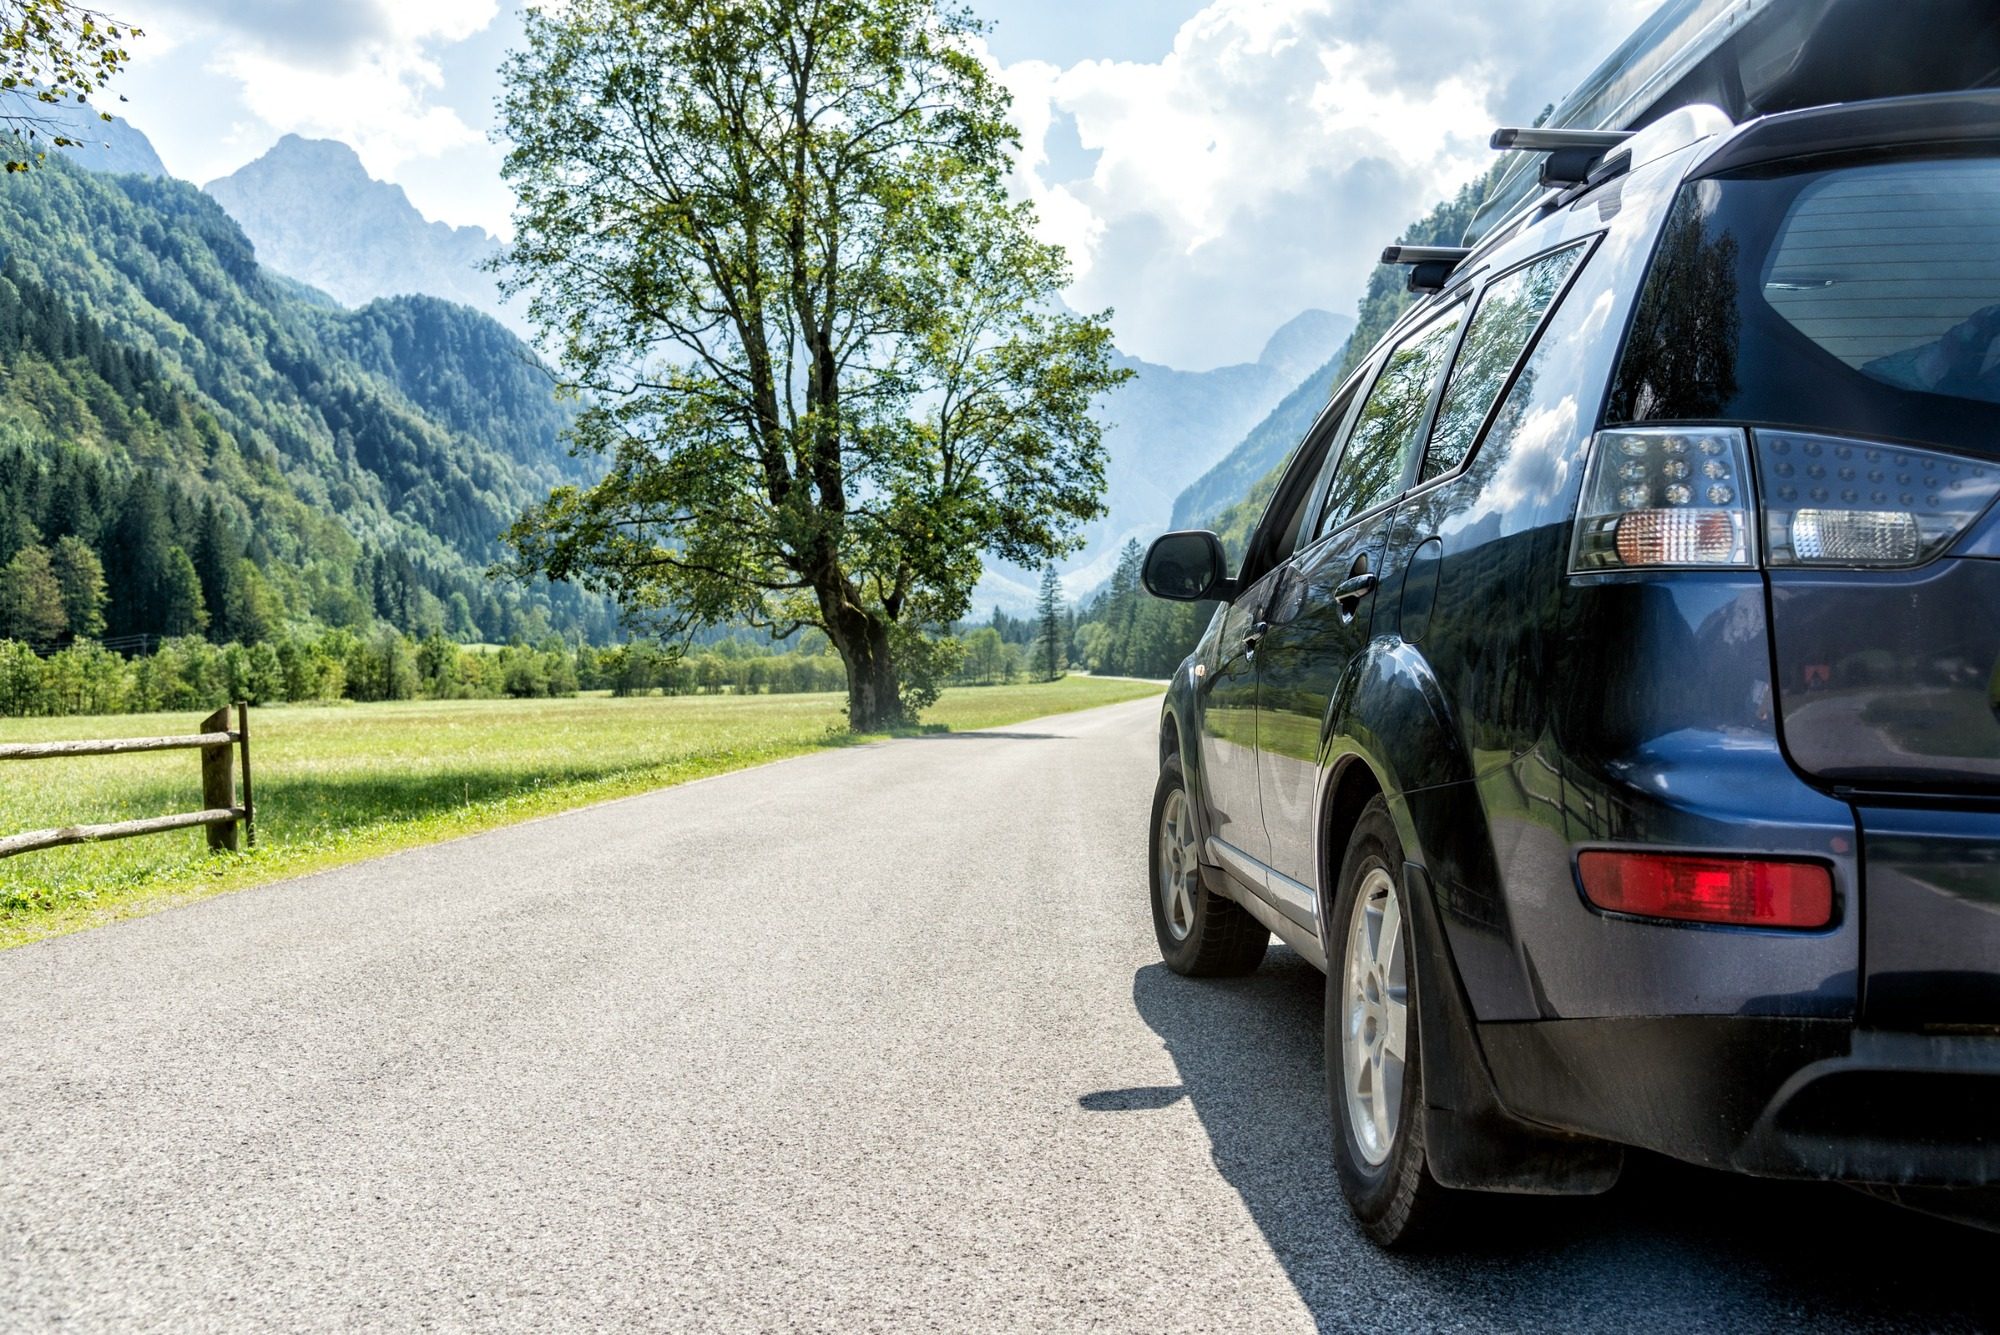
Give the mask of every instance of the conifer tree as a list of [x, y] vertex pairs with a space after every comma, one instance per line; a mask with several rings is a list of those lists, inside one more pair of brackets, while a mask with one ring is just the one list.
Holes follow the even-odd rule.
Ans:
[[62, 636], [67, 628], [61, 587], [57, 581], [48, 549], [36, 543], [20, 549], [0, 572], [0, 635], [38, 645], [51, 645]]
[[1062, 675], [1064, 664], [1064, 604], [1061, 582], [1052, 562], [1044, 566], [1037, 606], [1040, 635], [1038, 655], [1045, 670], [1045, 679], [1053, 681]]
[[77, 638], [95, 638], [103, 633], [106, 625], [104, 612], [108, 597], [103, 567], [99, 559], [87, 543], [77, 536], [69, 535], [59, 539], [51, 557], [54, 576], [59, 586], [68, 632]]
[[218, 643], [246, 637], [232, 621], [230, 614], [240, 606], [241, 549], [213, 497], [205, 500], [195, 524], [192, 548], [189, 553], [200, 584], [203, 604], [210, 614], [209, 637]]
[[164, 502], [150, 474], [141, 472], [134, 477], [122, 497], [105, 552], [106, 577], [110, 598], [106, 629], [114, 636], [162, 633], [161, 597], [168, 557], [168, 530]]
[[159, 604], [161, 632], [169, 636], [197, 635], [208, 625], [209, 615], [204, 603], [200, 582], [192, 560], [183, 548], [177, 545], [168, 549], [161, 582]]

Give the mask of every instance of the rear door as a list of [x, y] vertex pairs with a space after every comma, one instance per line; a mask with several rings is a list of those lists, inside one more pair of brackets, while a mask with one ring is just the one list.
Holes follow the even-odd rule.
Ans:
[[1326, 709], [1337, 684], [1368, 641], [1385, 544], [1396, 501], [1411, 482], [1438, 385], [1459, 337], [1465, 309], [1461, 301], [1418, 326], [1395, 344], [1355, 418], [1316, 510], [1311, 539], [1285, 568], [1275, 591], [1259, 653], [1258, 760], [1265, 828], [1269, 837], [1272, 899], [1289, 915], [1310, 925], [1318, 886], [1316, 806]]

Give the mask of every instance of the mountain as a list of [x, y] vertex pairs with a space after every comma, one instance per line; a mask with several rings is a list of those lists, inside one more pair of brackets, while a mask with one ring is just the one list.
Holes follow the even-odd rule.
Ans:
[[[1352, 326], [1352, 318], [1311, 309], [1293, 318], [1271, 336], [1257, 361], [1191, 373], [1120, 354], [1115, 363], [1136, 372], [1096, 408], [1107, 454], [1106, 516], [1085, 529], [1085, 547], [1061, 566], [1066, 595], [1075, 602], [1108, 581], [1124, 544], [1131, 539], [1149, 540], [1167, 527], [1176, 495], [1274, 406], [1305, 372], [1339, 350]], [[1039, 573], [990, 561], [973, 604], [980, 610], [998, 606], [1012, 614], [1024, 613], [1035, 602]]]
[[326, 291], [347, 306], [359, 306], [381, 297], [421, 293], [467, 305], [498, 319], [525, 337], [528, 331], [519, 311], [502, 302], [494, 278], [480, 267], [500, 252], [500, 242], [479, 227], [455, 227], [426, 219], [412, 204], [401, 187], [371, 178], [356, 153], [344, 143], [287, 135], [261, 157], [204, 188], [240, 226], [265, 266]]
[[1290, 453], [1328, 401], [1337, 384], [1335, 376], [1347, 354], [1345, 346], [1303, 379], [1223, 458], [1181, 492], [1172, 503], [1170, 528], [1200, 527], [1241, 497]]
[[[250, 240], [212, 197], [171, 177], [91, 172], [53, 154], [39, 167], [0, 179], [0, 562], [25, 546], [76, 537], [99, 553], [114, 593], [107, 633], [140, 635], [205, 627], [212, 639], [306, 621], [363, 628], [380, 619], [404, 629], [501, 639], [551, 626], [605, 637], [613, 626], [610, 605], [567, 586], [523, 587], [486, 578], [506, 524], [553, 486], [588, 478], [560, 440], [571, 411], [556, 398], [552, 377], [525, 345], [482, 313], [428, 296], [396, 296], [350, 310], [260, 265]], [[194, 575], [203, 585], [198, 615], [184, 594]]]
[[1291, 320], [1271, 337], [1257, 362], [1191, 373], [1128, 358], [1120, 362], [1136, 371], [1136, 378], [1113, 393], [1098, 412], [1106, 427], [1108, 515], [1091, 535], [1091, 546], [1071, 570], [1091, 565], [1093, 558], [1116, 560], [1116, 551], [1130, 535], [1159, 532], [1169, 520], [1176, 495], [1273, 408], [1301, 377], [1339, 350], [1354, 321], [1313, 309]]
[[[1401, 267], [1379, 266], [1371, 275], [1344, 346], [1303, 379], [1232, 449], [1175, 497], [1170, 518], [1174, 528], [1213, 527], [1230, 543], [1246, 538], [1274, 488], [1281, 468], [1334, 391], [1412, 302]], [[1441, 202], [1397, 239], [1408, 245], [1458, 245], [1492, 178], [1490, 174], [1463, 186], [1452, 199]]]

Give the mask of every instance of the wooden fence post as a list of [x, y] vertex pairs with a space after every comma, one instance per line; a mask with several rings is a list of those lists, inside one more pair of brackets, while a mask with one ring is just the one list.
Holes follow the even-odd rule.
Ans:
[[[209, 809], [232, 809], [236, 807], [233, 768], [233, 743], [224, 743], [202, 747], [203, 805]], [[238, 848], [237, 821], [207, 826], [208, 845], [212, 852], [226, 851], [233, 852]], [[230, 709], [225, 705], [203, 721], [202, 731], [206, 733], [228, 732], [230, 728]]]
[[251, 775], [247, 702], [238, 701], [235, 707], [238, 725], [241, 767], [242, 808], [243, 814], [242, 824], [247, 848], [255, 849], [256, 843]]

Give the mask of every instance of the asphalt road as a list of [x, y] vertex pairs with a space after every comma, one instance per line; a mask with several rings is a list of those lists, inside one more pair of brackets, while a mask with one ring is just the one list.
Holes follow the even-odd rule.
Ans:
[[1332, 1185], [1320, 1093], [1319, 976], [1285, 950], [1247, 981], [1187, 982], [1155, 964], [1142, 874], [1155, 705], [1141, 702], [994, 731], [832, 751], [257, 890], [0, 955], [0, 1323], [9, 1328], [647, 1328], [679, 1330], [1956, 1329], [1994, 1321], [1998, 1240], [1907, 1215], [1838, 1189], [1746, 1183], [1647, 1160], [1600, 1201], [1493, 1203], [1453, 1253], [1387, 1258], [1357, 1238]]

